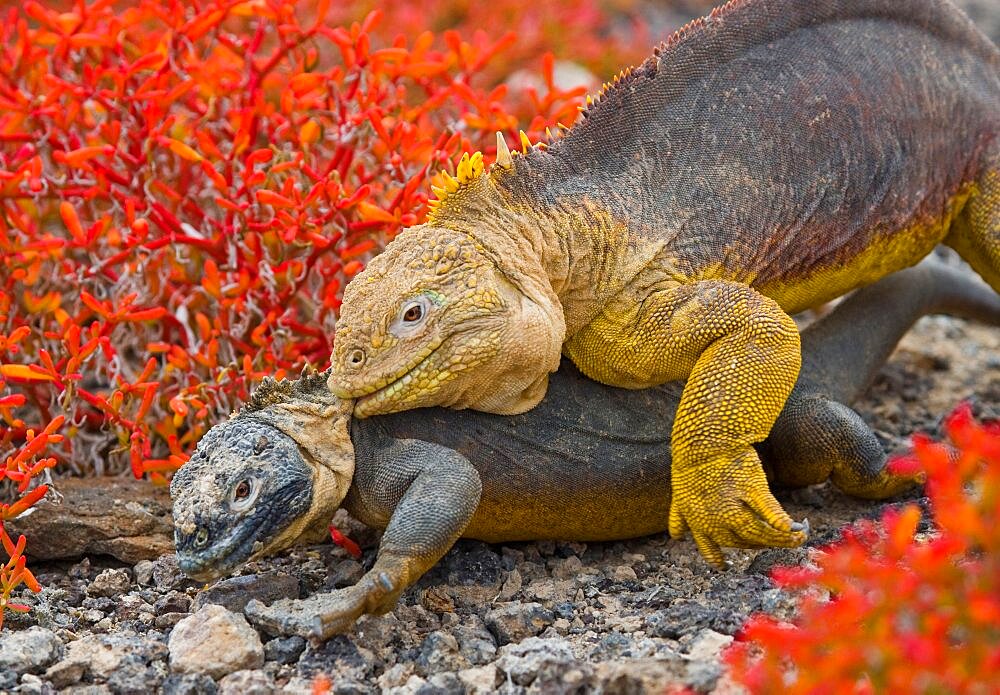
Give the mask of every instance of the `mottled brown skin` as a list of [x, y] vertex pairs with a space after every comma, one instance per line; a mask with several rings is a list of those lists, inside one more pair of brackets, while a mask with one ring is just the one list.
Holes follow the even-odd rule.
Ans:
[[[181, 568], [202, 581], [228, 573], [251, 557], [272, 554], [322, 531], [338, 505], [369, 525], [385, 530], [373, 568], [352, 588], [268, 607], [252, 602], [247, 615], [272, 630], [321, 638], [347, 629], [360, 614], [384, 612], [462, 536], [496, 542], [539, 539], [612, 540], [664, 531], [671, 490], [671, 424], [681, 395], [680, 383], [639, 391], [610, 388], [587, 379], [568, 363], [553, 378], [546, 398], [533, 410], [515, 417], [435, 408], [352, 421], [349, 440], [344, 439], [344, 406], [325, 390], [322, 375], [262, 386], [239, 416], [212, 429], [172, 482], [178, 557]], [[1000, 297], [960, 271], [928, 263], [886, 279], [854, 295], [803, 333], [804, 369], [798, 385], [761, 452], [771, 481], [778, 486], [800, 487], [832, 479], [842, 490], [865, 494], [876, 480], [883, 497], [913, 484], [912, 478], [888, 476], [886, 457], [870, 429], [845, 405], [865, 389], [904, 332], [920, 315], [939, 311], [1000, 324]], [[256, 505], [233, 510], [234, 493], [248, 478], [255, 478]], [[765, 545], [782, 545], [781, 534], [761, 527]], [[332, 470], [339, 483], [322, 487]], [[812, 465], [801, 465], [804, 451], [811, 452]]]
[[[477, 155], [463, 161], [428, 224], [405, 230], [345, 291], [329, 385], [336, 395], [357, 398], [355, 418], [437, 404], [511, 415], [535, 407], [562, 352], [587, 376], [607, 384], [638, 389], [687, 378], [673, 427], [671, 536], [690, 531], [706, 559], [723, 564], [720, 546], [761, 544], [761, 528], [776, 529], [786, 545], [805, 539], [771, 494], [753, 444], [765, 439], [793, 387], [800, 367], [799, 335], [788, 314], [823, 302], [917, 262], [941, 242], [952, 246], [998, 291], [1000, 282], [1000, 51], [946, 0], [735, 0], [671, 37], [652, 57], [609, 87], [561, 139], [511, 158], [501, 142], [496, 166], [486, 174]], [[863, 494], [884, 493], [875, 479]]]

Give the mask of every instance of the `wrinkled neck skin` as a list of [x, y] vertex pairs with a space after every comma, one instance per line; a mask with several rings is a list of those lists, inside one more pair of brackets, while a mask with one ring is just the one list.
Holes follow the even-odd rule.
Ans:
[[269, 555], [298, 543], [314, 543], [325, 537], [329, 523], [345, 497], [352, 483], [355, 467], [355, 452], [350, 436], [350, 425], [354, 400], [342, 400], [330, 394], [329, 400], [317, 401], [298, 400], [291, 402], [273, 404], [247, 415], [277, 428], [296, 442], [303, 456], [314, 470], [312, 503], [309, 510], [273, 539], [267, 547], [254, 554], [253, 559], [265, 554]]
[[[562, 204], [526, 196], [524, 181], [531, 182], [530, 164], [518, 157], [512, 170], [491, 172], [470, 183], [443, 201], [430, 224], [467, 233], [480, 243], [498, 269], [520, 290], [549, 313], [552, 321], [565, 324], [563, 342], [592, 320], [602, 308], [657, 256], [663, 245], [660, 241], [643, 239], [630, 233], [625, 224], [612, 218], [595, 203], [584, 196]], [[515, 194], [508, 185], [515, 176], [521, 177]]]

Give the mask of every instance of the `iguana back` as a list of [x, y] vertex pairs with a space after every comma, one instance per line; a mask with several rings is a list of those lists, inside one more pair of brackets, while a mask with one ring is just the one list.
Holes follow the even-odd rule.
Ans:
[[515, 201], [544, 210], [586, 198], [636, 235], [664, 244], [660, 258], [686, 279], [727, 278], [749, 283], [791, 312], [828, 299], [916, 261], [940, 241], [978, 171], [983, 148], [1000, 132], [1000, 52], [957, 9], [943, 0], [848, 0], [805, 3], [793, 0], [735, 1], [682, 29], [645, 62], [612, 85], [583, 114], [587, 117], [546, 149], [531, 149], [525, 158], [515, 158], [515, 175], [500, 179]]

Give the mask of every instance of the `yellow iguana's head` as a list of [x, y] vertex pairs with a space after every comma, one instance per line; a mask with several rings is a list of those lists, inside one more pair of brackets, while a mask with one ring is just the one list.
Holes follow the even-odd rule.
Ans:
[[428, 406], [467, 408], [505, 414], [522, 412], [536, 405], [546, 390], [548, 373], [557, 369], [564, 330], [561, 308], [543, 300], [536, 301], [512, 272], [468, 234], [439, 226], [422, 225], [405, 230], [346, 287], [337, 329], [329, 387], [340, 398], [357, 398], [354, 415], [361, 417]]

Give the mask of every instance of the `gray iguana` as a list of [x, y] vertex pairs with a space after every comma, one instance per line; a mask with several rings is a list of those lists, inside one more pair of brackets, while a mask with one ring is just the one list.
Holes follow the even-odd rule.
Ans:
[[[266, 381], [237, 416], [211, 429], [172, 481], [176, 548], [181, 569], [202, 581], [226, 574], [251, 559], [283, 550], [294, 542], [321, 538], [336, 509], [342, 506], [363, 523], [385, 530], [373, 568], [353, 587], [269, 608], [256, 603], [247, 607], [249, 617], [275, 630], [322, 638], [347, 629], [360, 614], [390, 610], [401, 592], [431, 567], [461, 535], [491, 542], [538, 539], [611, 540], [664, 531], [670, 496], [671, 424], [682, 392], [678, 383], [640, 391], [611, 388], [585, 378], [567, 362], [554, 377], [540, 406], [522, 415], [506, 416], [435, 408], [351, 421], [351, 405], [328, 393], [322, 373], [292, 382]], [[804, 486], [828, 479], [851, 495], [890, 494], [914, 482], [887, 474], [884, 453], [872, 432], [845, 403], [857, 397], [875, 375], [903, 333], [922, 314], [939, 311], [979, 318], [1000, 325], [1000, 298], [982, 284], [951, 268], [925, 263], [858, 292], [804, 332], [804, 372], [762, 451], [773, 485]], [[787, 537], [759, 521], [761, 545], [788, 545]], [[807, 452], [815, 464], [799, 465]]]
[[548, 376], [567, 355], [585, 375], [607, 384], [636, 389], [687, 378], [673, 427], [671, 536], [690, 530], [704, 557], [717, 565], [724, 561], [720, 546], [754, 545], [781, 533], [786, 543], [805, 538], [771, 494], [753, 444], [765, 439], [795, 383], [800, 366], [799, 334], [789, 314], [826, 301], [917, 262], [942, 241], [956, 249], [995, 290], [1000, 290], [1000, 51], [948, 0], [733, 0], [673, 35], [650, 58], [606, 87], [562, 138], [512, 155], [500, 137], [495, 165], [487, 173], [480, 153], [463, 159], [426, 224], [406, 229], [346, 287], [338, 325], [329, 387], [340, 397], [357, 399], [355, 418], [437, 404], [511, 415], [534, 407], [545, 393]]

